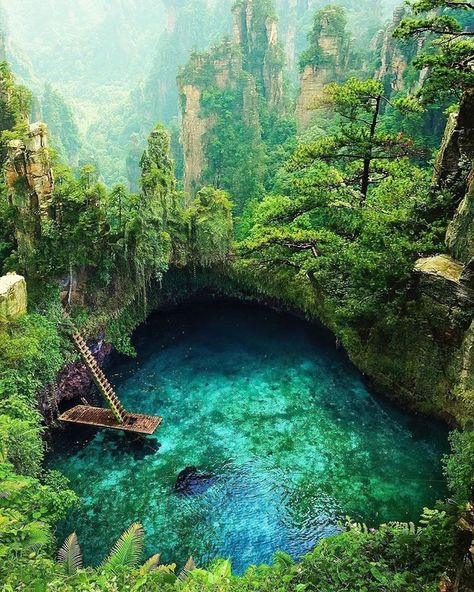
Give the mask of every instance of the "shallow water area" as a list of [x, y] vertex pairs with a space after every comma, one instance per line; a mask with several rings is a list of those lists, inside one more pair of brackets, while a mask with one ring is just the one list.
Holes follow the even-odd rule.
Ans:
[[357, 371], [322, 329], [298, 319], [255, 306], [231, 303], [193, 304], [170, 312], [154, 314], [135, 336], [136, 360], [116, 356], [107, 371], [125, 407], [131, 411], [162, 415], [165, 422], [153, 437], [141, 439], [120, 433], [69, 428], [57, 436], [48, 466], [65, 472], [83, 502], [60, 527], [60, 538], [76, 530], [87, 562], [97, 564], [124, 529], [135, 520], [145, 526], [147, 555], [161, 551], [162, 561], [183, 564], [191, 554], [202, 567], [215, 557], [229, 557], [237, 574], [251, 564], [269, 562], [278, 548], [297, 558], [309, 550], [323, 537], [337, 532], [346, 514], [371, 526], [390, 520], [416, 520], [423, 508], [446, 494], [440, 459], [447, 450], [447, 429], [438, 422], [406, 413], [368, 390]]

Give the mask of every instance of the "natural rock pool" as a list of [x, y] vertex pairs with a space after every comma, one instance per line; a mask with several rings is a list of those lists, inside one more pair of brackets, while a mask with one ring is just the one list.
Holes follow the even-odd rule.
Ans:
[[268, 562], [278, 548], [298, 558], [325, 536], [335, 533], [347, 514], [372, 526], [388, 520], [416, 520], [423, 508], [446, 493], [439, 460], [447, 450], [447, 431], [442, 424], [405, 413], [366, 389], [358, 372], [320, 329], [303, 321], [259, 307], [225, 303], [196, 304], [152, 317], [134, 338], [139, 357], [133, 360], [117, 357], [107, 371], [127, 409], [164, 416], [164, 423], [154, 437], [142, 440], [111, 431], [94, 432], [69, 427], [57, 440], [48, 465], [65, 473], [83, 502], [60, 527], [59, 538], [76, 530], [87, 561], [94, 564], [101, 560], [117, 537], [133, 520], [142, 522], [146, 530], [146, 553], [162, 552], [162, 561], [182, 564], [191, 554], [202, 567], [214, 557], [231, 557], [235, 572], [241, 572], [250, 564]]

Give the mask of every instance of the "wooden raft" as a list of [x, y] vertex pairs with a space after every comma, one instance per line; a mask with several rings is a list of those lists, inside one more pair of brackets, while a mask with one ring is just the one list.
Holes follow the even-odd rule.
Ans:
[[130, 413], [125, 410], [107, 377], [100, 367], [80, 332], [76, 330], [71, 336], [73, 342], [81, 356], [82, 360], [109, 408], [105, 409], [86, 405], [79, 405], [61, 414], [58, 419], [63, 422], [79, 424], [125, 431], [143, 435], [152, 435], [162, 422], [162, 417]]
[[59, 418], [60, 421], [97, 427], [115, 429], [145, 435], [149, 435], [153, 434], [162, 422], [162, 417], [156, 416], [151, 416], [126, 412], [122, 423], [119, 423], [111, 410], [84, 405], [78, 405], [62, 414]]

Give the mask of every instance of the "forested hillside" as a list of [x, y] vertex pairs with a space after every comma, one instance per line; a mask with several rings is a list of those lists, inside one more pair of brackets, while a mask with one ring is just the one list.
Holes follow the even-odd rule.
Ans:
[[[2, 178], [0, 182], [0, 437], [0, 582], [4, 591], [190, 591], [453, 592], [474, 590], [474, 5], [460, 0], [417, 0], [408, 5], [368, 0], [327, 3], [308, 0], [193, 0], [89, 2], [6, 0], [1, 13], [0, 117]], [[111, 348], [134, 357], [132, 332], [154, 312], [194, 299], [254, 301], [324, 326], [378, 394], [415, 413], [435, 417], [450, 426], [451, 452], [442, 459], [447, 495], [429, 508], [419, 508], [420, 520], [367, 525], [348, 516], [338, 521], [338, 534], [317, 539], [304, 557], [277, 552], [272, 565], [250, 566], [243, 575], [234, 575], [229, 559], [214, 557], [209, 565], [161, 564], [159, 554], [143, 558], [147, 516], [138, 516], [111, 550], [105, 549], [94, 565], [85, 565], [76, 533], [57, 541], [57, 527], [80, 501], [60, 472], [48, 469], [44, 457], [62, 409], [93, 400], [92, 382], [68, 339], [78, 326], [101, 364]], [[363, 483], [368, 493], [377, 485], [375, 475]]]

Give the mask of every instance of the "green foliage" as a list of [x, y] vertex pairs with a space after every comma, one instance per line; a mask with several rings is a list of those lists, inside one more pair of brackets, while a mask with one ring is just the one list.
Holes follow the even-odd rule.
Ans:
[[115, 544], [109, 555], [102, 564], [102, 570], [116, 575], [126, 569], [130, 569], [136, 567], [139, 561], [143, 551], [144, 531], [140, 523], [134, 523], [123, 533]]
[[81, 146], [79, 131], [74, 118], [72, 110], [62, 97], [50, 84], [46, 84], [44, 90], [42, 100], [42, 114], [44, 121], [47, 125], [53, 139], [55, 145], [68, 162], [74, 164], [78, 157]]
[[[309, 47], [302, 54], [300, 58], [299, 64], [301, 72], [308, 65], [315, 67], [322, 67], [335, 66], [341, 59], [341, 54], [344, 46], [349, 38], [346, 32], [347, 18], [345, 9], [339, 6], [328, 5], [316, 12], [314, 18], [312, 29], [308, 35]], [[337, 50], [335, 55], [329, 56], [322, 51], [320, 44], [320, 38], [323, 31], [325, 35], [336, 37], [337, 41]]]
[[[459, 99], [461, 93], [474, 86], [474, 73], [472, 68], [474, 56], [474, 42], [472, 38], [472, 19], [474, 14], [474, 7], [473, 3], [454, 0], [416, 0], [410, 4], [415, 16], [403, 20], [393, 36], [403, 39], [428, 35], [428, 45], [426, 50], [418, 55], [413, 63], [419, 70], [427, 68], [427, 77], [419, 93], [425, 103], [430, 104], [440, 98], [452, 98]], [[471, 24], [465, 27], [460, 21], [460, 15], [463, 11], [467, 11]]]
[[[320, 102], [321, 106], [329, 107], [341, 117], [339, 129], [334, 135], [320, 138], [308, 145], [299, 146], [293, 158], [293, 168], [303, 168], [311, 165], [315, 159], [331, 163], [336, 163], [345, 174], [345, 184], [359, 187], [362, 203], [367, 193], [370, 185], [378, 183], [389, 175], [392, 161], [408, 156], [412, 156], [417, 153], [412, 140], [401, 133], [389, 133], [380, 128], [380, 121], [382, 113], [382, 105], [388, 100], [383, 93], [383, 84], [375, 80], [362, 81], [354, 78], [343, 84], [331, 84], [327, 86]], [[408, 97], [403, 97], [391, 104], [402, 113], [416, 111], [420, 109], [417, 103]]]
[[474, 477], [474, 433], [471, 429], [463, 432], [459, 431], [453, 431], [450, 435], [450, 441], [453, 454], [444, 458], [445, 470], [449, 486], [457, 503], [461, 505], [465, 504], [473, 499]]
[[45, 475], [42, 480], [18, 475], [11, 464], [3, 462], [0, 466], [0, 578], [4, 582], [16, 570], [17, 583], [25, 582], [23, 572], [24, 563], [34, 562], [37, 558], [46, 557], [51, 553], [53, 544], [52, 527], [59, 520], [64, 519], [67, 509], [78, 500], [74, 493], [67, 488], [67, 480], [56, 473]]
[[245, 78], [241, 81], [237, 90], [221, 90], [215, 87], [206, 89], [202, 95], [202, 108], [204, 114], [213, 115], [216, 119], [215, 124], [205, 138], [207, 160], [208, 164], [202, 176], [202, 182], [229, 191], [236, 205], [237, 210], [241, 210], [246, 200], [252, 197], [261, 196], [263, 192], [264, 158], [264, 148], [258, 128], [244, 123], [242, 110], [244, 102], [243, 95], [247, 82]]
[[2, 166], [6, 156], [6, 144], [8, 140], [20, 138], [24, 137], [26, 129], [25, 123], [30, 112], [32, 103], [32, 94], [27, 88], [16, 84], [13, 77], [9, 66], [7, 62], [0, 62], [0, 162]]
[[[18, 250], [16, 254], [16, 269], [29, 271], [29, 280], [43, 282], [55, 278], [66, 278], [70, 297], [73, 282], [85, 283], [90, 294], [97, 293], [97, 297], [107, 289], [113, 276], [127, 286], [131, 296], [140, 292], [152, 278], [160, 277], [167, 268], [171, 255], [171, 229], [181, 203], [175, 191], [175, 181], [167, 132], [159, 125], [149, 138], [148, 146], [142, 157], [142, 193], [130, 194], [123, 185], [117, 185], [109, 191], [97, 178], [97, 171], [93, 165], [84, 165], [76, 177], [68, 167], [58, 164], [54, 165], [55, 189], [48, 205], [48, 216], [35, 217], [35, 234], [29, 233], [28, 250]], [[18, 209], [4, 208], [10, 230], [22, 224]], [[15, 190], [16, 195], [15, 203], [22, 203], [23, 187], [19, 185]]]
[[64, 570], [67, 576], [71, 576], [76, 575], [77, 571], [83, 567], [83, 560], [81, 551], [77, 539], [76, 533], [73, 533], [68, 536], [61, 547], [58, 552], [58, 562], [62, 564]]
[[188, 249], [190, 260], [195, 266], [207, 267], [225, 263], [229, 254], [233, 236], [232, 205], [226, 192], [209, 187], [205, 187], [198, 192], [187, 213], [188, 222], [189, 244]]
[[437, 516], [427, 527], [416, 530], [387, 525], [371, 531], [352, 529], [345, 533], [322, 541], [313, 552], [303, 558], [297, 578], [297, 583], [317, 586], [319, 590], [330, 592], [334, 590], [347, 588], [355, 591], [380, 592], [380, 590], [394, 591], [435, 591], [439, 580], [450, 562], [453, 550], [452, 543], [452, 528], [443, 516]]

